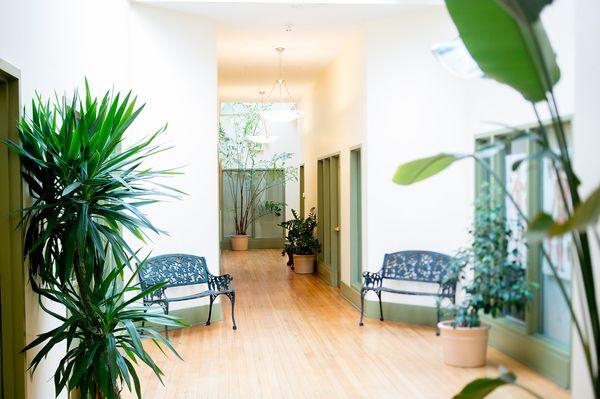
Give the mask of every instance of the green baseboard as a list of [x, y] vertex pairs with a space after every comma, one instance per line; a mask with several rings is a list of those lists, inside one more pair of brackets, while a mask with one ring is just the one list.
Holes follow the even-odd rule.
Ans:
[[343, 282], [340, 282], [340, 292], [343, 298], [345, 299], [352, 305], [360, 311], [360, 291], [348, 285]]
[[[205, 325], [208, 315], [209, 306], [206, 305], [172, 310], [169, 314], [179, 318], [190, 326]], [[214, 303], [213, 305], [211, 317], [211, 322], [222, 320], [222, 316], [221, 303]], [[165, 327], [154, 323], [148, 323], [149, 326], [160, 331]], [[175, 327], [169, 327], [169, 329], [175, 329]]]
[[525, 334], [522, 328], [509, 320], [501, 319], [492, 319], [488, 317], [481, 318], [487, 323], [493, 325], [490, 330], [489, 341], [490, 346], [523, 363], [532, 369], [555, 382], [562, 387], [567, 388], [570, 383], [570, 356], [567, 349], [561, 348], [539, 334]]
[[[256, 239], [250, 238], [248, 245], [249, 249], [282, 249], [284, 244], [284, 238], [272, 238]], [[231, 250], [231, 241], [229, 237], [223, 238], [220, 243], [220, 249]]]
[[329, 285], [331, 284], [331, 266], [321, 261], [318, 261], [317, 264], [316, 271], [318, 276], [322, 279]]
[[[437, 319], [435, 307], [386, 302], [382, 303], [384, 319], [412, 324], [435, 326]], [[340, 287], [341, 295], [358, 309], [360, 309], [360, 292], [355, 288], [341, 282]], [[365, 317], [370, 318], [379, 319], [380, 315], [379, 310], [379, 301], [366, 300], [365, 307]]]

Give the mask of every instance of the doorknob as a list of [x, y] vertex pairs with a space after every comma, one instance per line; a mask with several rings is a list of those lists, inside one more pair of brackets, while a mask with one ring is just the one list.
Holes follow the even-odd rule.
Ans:
[[334, 226], [334, 231], [339, 232], [340, 230], [340, 226], [336, 226], [335, 228]]

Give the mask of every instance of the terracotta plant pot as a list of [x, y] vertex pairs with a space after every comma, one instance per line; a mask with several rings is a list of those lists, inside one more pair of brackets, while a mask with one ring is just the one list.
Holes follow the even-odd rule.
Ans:
[[231, 238], [231, 249], [234, 251], [244, 251], [248, 250], [248, 244], [249, 240], [247, 235], [233, 235], [229, 238]]
[[299, 274], [310, 274], [314, 272], [315, 261], [317, 256], [313, 254], [311, 255], [302, 255], [294, 254], [293, 259], [294, 271]]
[[442, 342], [444, 362], [449, 365], [459, 367], [480, 367], [485, 365], [486, 361], [488, 338], [490, 326], [484, 323], [479, 327], [470, 328], [460, 327], [453, 328], [451, 324], [453, 322], [448, 320], [438, 323]]

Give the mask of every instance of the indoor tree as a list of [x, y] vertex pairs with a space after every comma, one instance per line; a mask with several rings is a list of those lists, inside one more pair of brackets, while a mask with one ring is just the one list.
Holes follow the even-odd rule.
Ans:
[[[140, 361], [150, 367], [160, 379], [162, 372], [143, 347], [141, 339], [146, 337], [176, 353], [168, 341], [152, 329], [140, 326], [143, 321], [179, 326], [184, 325], [174, 317], [145, 312], [137, 303], [139, 299], [164, 286], [160, 283], [142, 292], [136, 280], [137, 272], [143, 263], [123, 235], [125, 229], [143, 242], [146, 229], [160, 233], [139, 209], [166, 196], [176, 196], [177, 192], [159, 183], [156, 179], [173, 172], [169, 170], [154, 170], [145, 165], [146, 160], [164, 149], [155, 143], [163, 128], [139, 142], [129, 145], [124, 140], [125, 132], [142, 111], [130, 93], [124, 96], [108, 92], [101, 98], [93, 98], [86, 80], [83, 99], [76, 90], [70, 98], [56, 96], [54, 103], [44, 100], [38, 95], [18, 123], [19, 141], [7, 143], [19, 156], [22, 164], [22, 175], [31, 196], [31, 205], [22, 210], [22, 224], [25, 229], [24, 255], [28, 260], [30, 285], [39, 296], [39, 304], [42, 309], [60, 322], [59, 326], [41, 334], [22, 350], [39, 349], [31, 361], [30, 369], [32, 374], [56, 345], [65, 345], [66, 349], [54, 374], [55, 395], [63, 391], [79, 391], [83, 398], [119, 398], [124, 386], [142, 396], [136, 368]], [[128, 268], [132, 271], [131, 277], [125, 280], [125, 273]]]
[[[589, 232], [595, 237], [595, 244], [600, 245], [595, 224], [600, 214], [600, 188], [596, 188], [586, 200], [582, 198], [579, 189], [580, 181], [574, 170], [567, 142], [565, 127], [558, 108], [553, 88], [560, 79], [560, 72], [555, 55], [540, 19], [540, 12], [553, 0], [446, 0], [446, 6], [468, 51], [486, 76], [508, 85], [520, 92], [530, 104], [538, 126], [531, 130], [516, 132], [509, 140], [532, 140], [541, 149], [528, 160], [547, 158], [552, 167], [560, 188], [562, 204], [567, 214], [567, 220], [560, 223], [544, 212], [530, 218], [520, 208], [500, 178], [489, 167], [485, 159], [499, 149], [499, 145], [493, 145], [471, 154], [458, 154], [444, 153], [400, 165], [394, 177], [396, 184], [409, 185], [435, 175], [459, 160], [469, 158], [473, 159], [492, 176], [507, 198], [515, 207], [523, 223], [528, 225], [527, 240], [532, 241], [547, 237], [570, 235], [577, 261], [575, 266], [580, 277], [580, 286], [576, 288], [582, 293], [582, 316], [577, 316], [567, 290], [558, 276], [556, 265], [542, 246], [541, 252], [552, 273], [557, 279], [562, 297], [567, 304], [575, 329], [577, 342], [582, 346], [594, 397], [600, 398], [600, 378], [598, 370], [600, 363], [600, 326], [594, 270], [599, 266], [593, 263]], [[515, 381], [514, 376], [507, 371], [498, 378], [477, 380], [465, 387], [457, 398], [475, 398], [484, 397], [498, 387]], [[540, 107], [545, 107], [551, 117], [551, 129], [547, 129], [539, 115]], [[554, 141], [559, 144], [556, 151], [550, 143]], [[522, 166], [520, 160], [513, 168]]]
[[227, 129], [220, 123], [219, 132], [219, 155], [222, 168], [228, 175], [223, 181], [223, 190], [227, 192], [233, 203], [232, 211], [235, 231], [236, 235], [247, 235], [248, 229], [254, 221], [265, 216], [274, 214], [280, 216], [285, 204], [281, 202], [270, 201], [265, 199], [265, 194], [276, 187], [297, 179], [295, 168], [287, 164], [293, 156], [288, 152], [276, 153], [269, 157], [261, 157], [264, 145], [250, 140], [251, 136], [256, 136], [261, 128], [266, 129], [265, 123], [259, 115], [259, 104], [233, 104], [234, 109], [241, 109], [240, 113], [235, 115], [231, 124]]

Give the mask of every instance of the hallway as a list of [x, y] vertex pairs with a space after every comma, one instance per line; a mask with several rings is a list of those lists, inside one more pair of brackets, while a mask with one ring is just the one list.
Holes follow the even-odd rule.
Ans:
[[[520, 382], [547, 398], [565, 398], [569, 395], [554, 384], [493, 349], [489, 349], [488, 366], [484, 369], [460, 369], [443, 365], [439, 340], [430, 327], [367, 319], [363, 328], [358, 327], [359, 312], [338, 294], [338, 289], [326, 285], [319, 277], [298, 275], [289, 271], [278, 250], [254, 250], [246, 252], [224, 252], [222, 256], [223, 272], [232, 273], [237, 294], [237, 332], [231, 329], [229, 300], [223, 301], [225, 319], [208, 327], [201, 326], [174, 331], [171, 337], [184, 361], [180, 361], [171, 355], [166, 359], [150, 342], [146, 343], [149, 352], [165, 374], [163, 387], [146, 367], [141, 374], [144, 398], [357, 398], [450, 398], [467, 382], [481, 375], [497, 376], [496, 367], [501, 364], [516, 372]], [[528, 398], [523, 392], [509, 386], [498, 391], [492, 398]]]

